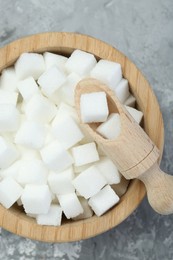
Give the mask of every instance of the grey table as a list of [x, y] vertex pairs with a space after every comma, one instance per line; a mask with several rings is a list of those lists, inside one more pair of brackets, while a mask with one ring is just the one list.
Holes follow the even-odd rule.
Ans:
[[[159, 101], [163, 115], [165, 126], [165, 149], [162, 162], [162, 169], [169, 173], [173, 173], [173, 67], [173, 0], [100, 0], [66, 0], [0, 0], [0, 47], [20, 37], [31, 34], [48, 31], [63, 31], [78, 32], [88, 34], [110, 43], [126, 54], [141, 70], [145, 75], [151, 84]], [[144, 200], [137, 210], [127, 219], [117, 227], [108, 232], [94, 238], [73, 243], [55, 244], [49, 244], [33, 241], [16, 236], [2, 229], [0, 235], [0, 259], [4, 260], [8, 259], [13, 260], [32, 260], [36, 259], [40, 260], [65, 259], [73, 260], [78, 259], [85, 260], [104, 259], [109, 260], [113, 259], [120, 260], [142, 260], [146, 259], [153, 260], [173, 260], [173, 216], [161, 216], [157, 214], [150, 208], [146, 199]]]

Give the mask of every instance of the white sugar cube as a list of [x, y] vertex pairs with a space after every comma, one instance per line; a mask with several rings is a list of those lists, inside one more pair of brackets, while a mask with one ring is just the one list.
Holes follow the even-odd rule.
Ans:
[[44, 144], [46, 136], [46, 128], [40, 123], [32, 121], [24, 121], [21, 125], [16, 134], [15, 139], [15, 143], [18, 144], [22, 145], [28, 148], [35, 149], [41, 149]]
[[68, 169], [63, 172], [59, 173], [53, 173], [49, 174], [48, 178], [48, 182], [51, 190], [52, 192], [58, 195], [68, 194], [69, 193], [73, 193], [75, 190], [73, 185], [72, 184], [72, 174], [74, 178], [74, 174], [72, 168]]
[[68, 193], [70, 194], [60, 195], [59, 194], [58, 198], [60, 205], [61, 206], [64, 213], [67, 219], [73, 218], [83, 213], [83, 209], [79, 200], [76, 194], [74, 193]]
[[62, 208], [58, 205], [51, 205], [47, 214], [40, 214], [36, 216], [36, 218], [37, 224], [42, 225], [61, 226], [59, 225], [61, 225], [62, 213]]
[[68, 149], [76, 144], [80, 141], [81, 141], [84, 136], [82, 132], [79, 127], [75, 121], [75, 120], [70, 117], [65, 117], [64, 120], [60, 120], [59, 123], [57, 120], [52, 122], [52, 130], [53, 134], [62, 145], [65, 149]]
[[18, 97], [18, 93], [16, 92], [11, 91], [7, 90], [0, 89], [0, 104], [11, 104], [16, 106]]
[[56, 113], [57, 110], [55, 105], [45, 97], [42, 96], [38, 94], [36, 94], [28, 101], [25, 108], [25, 112], [28, 119], [31, 120], [37, 121], [43, 123], [48, 123], [55, 117]]
[[19, 112], [15, 106], [11, 104], [0, 104], [0, 132], [13, 132], [17, 130], [20, 122], [20, 116]]
[[34, 159], [32, 160], [22, 160], [18, 172], [17, 181], [20, 185], [24, 186], [27, 184], [46, 184], [47, 180], [48, 171], [47, 169], [41, 160]]
[[39, 77], [45, 70], [45, 65], [43, 57], [41, 54], [33, 53], [22, 53], [14, 65], [16, 74], [19, 79], [22, 80], [29, 77], [33, 77], [35, 80], [39, 78]]
[[64, 117], [69, 117], [69, 116], [73, 118], [76, 122], [79, 122], [79, 119], [76, 111], [75, 108], [74, 108], [63, 102], [61, 102], [58, 108], [58, 110], [56, 116], [53, 121], [53, 125], [54, 123], [56, 126], [56, 122], [59, 122], [60, 120], [66, 118]]
[[123, 78], [122, 80], [121, 78], [121, 80], [114, 90], [116, 95], [120, 101], [122, 103], [126, 102], [125, 101], [129, 96], [130, 95], [128, 82], [127, 80]]
[[136, 100], [134, 96], [130, 94], [130, 96], [125, 100], [124, 105], [129, 106], [134, 108], [135, 106], [135, 104]]
[[0, 88], [4, 90], [13, 91], [18, 91], [17, 88], [18, 79], [15, 71], [13, 67], [9, 67], [9, 68], [4, 69], [2, 72], [0, 79]]
[[109, 158], [105, 157], [103, 158], [98, 162], [94, 165], [99, 169], [99, 170], [102, 175], [103, 175], [106, 180], [108, 184], [115, 184], [119, 183], [121, 179], [121, 175], [118, 170], [114, 163], [109, 159]]
[[80, 50], [75, 50], [66, 62], [65, 67], [68, 73], [74, 72], [81, 76], [88, 75], [89, 73], [95, 65], [96, 64], [96, 60], [94, 56], [94, 55], [85, 52]]
[[93, 165], [92, 163], [88, 163], [90, 164], [86, 164], [81, 166], [77, 166], [75, 165], [73, 166], [75, 174], [77, 174], [77, 175], [82, 172], [84, 171]]
[[74, 220], [78, 220], [85, 219], [92, 217], [93, 213], [92, 209], [90, 207], [87, 200], [85, 198], [81, 197], [79, 197], [79, 200], [81, 204], [84, 211], [83, 213], [78, 216], [74, 218]]
[[80, 108], [81, 118], [83, 123], [102, 122], [106, 121], [107, 118], [109, 113], [107, 101], [106, 94], [105, 92], [91, 92], [93, 93], [83, 94], [81, 95], [80, 102]]
[[74, 159], [75, 165], [76, 166], [80, 166], [97, 161], [99, 160], [99, 155], [97, 151], [96, 146], [94, 142], [86, 144], [77, 146], [73, 148], [72, 149], [72, 154]]
[[35, 214], [47, 214], [49, 210], [51, 202], [51, 193], [49, 189], [48, 185], [42, 184], [44, 185], [39, 185], [30, 184], [26, 185], [22, 194], [21, 199], [24, 209], [26, 213]]
[[98, 193], [100, 189], [104, 187], [107, 183], [105, 179], [98, 169], [94, 166], [91, 166], [86, 170], [80, 173], [72, 182], [74, 186], [81, 196], [85, 197], [85, 199], [87, 199], [93, 196], [97, 193]]
[[16, 161], [19, 156], [19, 153], [16, 148], [13, 144], [7, 141], [2, 137], [0, 135], [0, 168], [6, 168], [10, 166], [14, 161]]
[[110, 114], [106, 122], [105, 122], [101, 124], [97, 127], [96, 131], [100, 134], [105, 138], [110, 139], [115, 139], [120, 135], [121, 129], [121, 124], [120, 117], [118, 113], [114, 113]]
[[59, 171], [60, 172], [71, 166], [73, 162], [73, 158], [71, 156], [68, 151], [66, 151], [58, 141], [54, 141], [52, 142], [43, 148], [40, 151], [43, 162], [47, 165], [47, 167], [51, 170]]
[[21, 163], [21, 162], [22, 161], [18, 160], [16, 161], [11, 165], [7, 168], [3, 169], [0, 171], [0, 175], [2, 178], [6, 178], [10, 177], [14, 179], [15, 180], [17, 179], [18, 173]]
[[97, 79], [101, 81], [107, 85], [112, 89], [114, 89], [118, 84], [122, 78], [122, 74], [121, 65], [118, 63], [106, 60], [101, 59], [92, 70], [90, 74], [91, 76], [92, 77]]
[[7, 178], [6, 178], [0, 182], [0, 202], [4, 207], [8, 209], [9, 208], [19, 199], [23, 191], [22, 187], [13, 179], [9, 177]]
[[88, 202], [91, 207], [97, 216], [101, 216], [102, 215], [116, 204], [119, 202], [119, 198], [114, 191], [108, 184], [106, 187], [105, 187], [95, 195], [94, 196], [90, 198]]
[[20, 81], [19, 81], [17, 86], [19, 91], [22, 96], [24, 100], [28, 100], [35, 94], [39, 92], [38, 86], [33, 77], [29, 77], [24, 80]]
[[66, 75], [57, 68], [56, 67], [52, 67], [49, 69], [40, 76], [38, 80], [38, 84], [40, 85], [42, 90], [45, 95], [49, 97], [49, 96], [53, 95], [56, 90], [60, 88], [60, 86], [64, 83], [66, 79]]
[[63, 101], [72, 106], [76, 105], [75, 104], [74, 98], [75, 94], [75, 89], [77, 84], [81, 79], [82, 78], [75, 73], [71, 73], [71, 75], [70, 73], [66, 79], [65, 83], [61, 86], [60, 90], [60, 94]]
[[30, 160], [37, 159], [41, 159], [41, 157], [39, 151], [37, 150], [27, 148], [21, 145], [22, 146], [18, 145], [17, 144], [17, 148], [21, 155], [21, 159], [24, 160]]
[[48, 52], [45, 52], [43, 55], [46, 67], [47, 70], [52, 67], [56, 66], [58, 69], [63, 71], [65, 70], [64, 66], [66, 62], [68, 59], [67, 57], [60, 55]]
[[143, 112], [140, 111], [134, 108], [127, 106], [125, 106], [125, 107], [130, 114], [136, 121], [139, 125], [140, 124], [143, 117]]
[[112, 189], [116, 192], [116, 194], [120, 197], [126, 193], [124, 192], [126, 192], [130, 181], [126, 179], [122, 176], [121, 179], [120, 183], [111, 185]]

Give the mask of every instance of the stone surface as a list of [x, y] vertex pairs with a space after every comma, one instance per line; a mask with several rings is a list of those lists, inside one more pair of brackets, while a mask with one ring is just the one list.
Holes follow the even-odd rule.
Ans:
[[[0, 0], [0, 47], [20, 37], [31, 34], [48, 31], [63, 31], [78, 32], [88, 34], [110, 43], [126, 54], [143, 72], [151, 84], [159, 101], [165, 124], [165, 149], [162, 162], [162, 169], [169, 173], [173, 173], [173, 155], [172, 151], [173, 143], [173, 31], [173, 0], [135, 0], [131, 1], [127, 0], [97, 0], [93, 1], [77, 0], [63, 0], [59, 1], [55, 0], [22, 0], [24, 1], [16, 0]], [[33, 241], [16, 236], [2, 229], [0, 236], [0, 259], [5, 260], [45, 260], [60, 259], [74, 260], [79, 259], [86, 260], [111, 259], [122, 260], [173, 260], [173, 236], [172, 227], [173, 221], [172, 216], [161, 216], [153, 212], [145, 199], [135, 212], [125, 221], [117, 227], [97, 237], [83, 241], [73, 243], [53, 244], [49, 244]]]

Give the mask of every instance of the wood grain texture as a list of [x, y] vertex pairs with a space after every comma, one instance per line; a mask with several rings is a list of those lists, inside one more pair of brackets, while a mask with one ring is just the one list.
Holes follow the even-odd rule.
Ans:
[[[47, 33], [35, 35], [18, 40], [4, 47], [0, 51], [0, 70], [13, 64], [22, 52], [37, 52], [41, 53], [45, 51], [49, 51], [69, 56], [74, 49], [80, 49], [94, 54], [98, 59], [102, 58], [120, 63], [122, 67], [124, 77], [128, 79], [133, 95], [136, 97], [139, 109], [144, 112], [144, 119], [143, 124], [145, 130], [151, 139], [162, 152], [164, 140], [164, 130], [162, 117], [158, 103], [154, 94], [148, 83], [142, 74], [132, 62], [124, 55], [116, 49], [101, 41], [85, 35], [70, 33], [60, 33], [54, 32], [50, 33]], [[101, 217], [94, 216], [90, 219], [73, 222], [71, 221], [64, 222], [62, 226], [58, 227], [38, 226], [34, 220], [28, 217], [15, 205], [9, 211], [0, 206], [0, 226], [18, 235], [41, 241], [52, 242], [66, 242], [89, 238], [104, 232], [116, 226], [129, 216], [137, 207], [145, 195], [145, 189], [143, 184], [139, 180], [135, 180], [130, 183], [127, 191], [123, 196], [119, 204]]]

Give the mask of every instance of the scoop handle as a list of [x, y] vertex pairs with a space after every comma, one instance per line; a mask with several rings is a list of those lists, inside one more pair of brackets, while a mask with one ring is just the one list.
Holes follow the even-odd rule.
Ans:
[[169, 175], [161, 170], [156, 162], [149, 170], [148, 170], [143, 174], [138, 177], [145, 185], [147, 192], [148, 200], [152, 208], [157, 212], [164, 215], [172, 214], [173, 212], [173, 176]]

